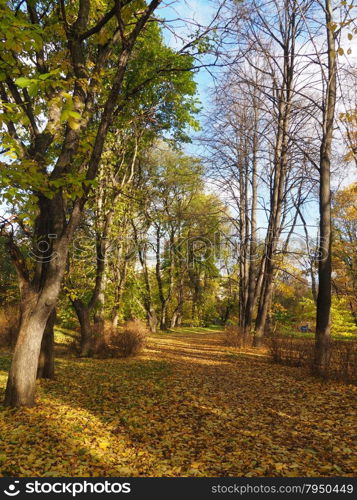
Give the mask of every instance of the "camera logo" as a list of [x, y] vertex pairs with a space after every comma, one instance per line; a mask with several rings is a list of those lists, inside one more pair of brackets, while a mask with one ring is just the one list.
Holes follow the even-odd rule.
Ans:
[[19, 481], [14, 481], [14, 484], [10, 484], [8, 487], [8, 492], [5, 488], [4, 493], [8, 496], [12, 496], [10, 497], [16, 496], [21, 492], [19, 491], [21, 490], [17, 489], [16, 484], [19, 484]]

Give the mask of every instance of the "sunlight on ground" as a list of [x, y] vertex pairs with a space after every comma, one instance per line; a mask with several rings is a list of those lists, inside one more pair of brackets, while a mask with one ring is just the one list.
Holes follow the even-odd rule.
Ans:
[[[321, 383], [298, 369], [271, 365], [263, 354], [257, 357], [222, 346], [222, 334], [213, 331], [194, 333], [191, 328], [185, 337], [180, 331], [151, 336], [148, 348], [140, 357], [126, 360], [104, 360], [59, 358], [56, 365], [57, 376], [55, 381], [41, 381], [38, 385], [38, 407], [18, 410], [0, 409], [0, 474], [7, 476], [214, 476], [324, 476], [353, 475], [354, 419], [355, 388], [331, 383]], [[7, 365], [3, 358], [0, 373], [1, 388], [5, 387]]]

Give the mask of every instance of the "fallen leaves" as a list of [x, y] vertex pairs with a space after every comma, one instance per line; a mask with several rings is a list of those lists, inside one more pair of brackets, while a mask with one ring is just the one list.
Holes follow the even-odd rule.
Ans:
[[[271, 365], [262, 358], [237, 354], [227, 362], [227, 349], [219, 347], [219, 334], [182, 335], [161, 334], [151, 339], [151, 347], [142, 358], [123, 360], [90, 360], [60, 359], [57, 363], [57, 380], [39, 383], [38, 405], [34, 408], [17, 410], [1, 409], [0, 414], [0, 471], [2, 475], [31, 476], [326, 476], [353, 476], [354, 422], [355, 388], [336, 384], [323, 384], [305, 375], [298, 369]], [[3, 370], [1, 382], [5, 382], [6, 374]]]

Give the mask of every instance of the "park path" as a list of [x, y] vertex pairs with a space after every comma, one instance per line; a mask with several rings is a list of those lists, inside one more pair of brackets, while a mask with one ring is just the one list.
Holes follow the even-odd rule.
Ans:
[[[195, 332], [190, 329], [182, 329], [177, 332], [159, 333], [151, 337], [147, 351], [147, 356], [168, 361], [172, 369], [169, 387], [185, 407], [195, 407], [202, 415], [201, 423], [196, 429], [197, 439], [202, 434], [203, 442], [207, 442], [207, 432], [211, 433], [212, 455], [216, 457], [216, 466], [211, 465], [213, 474], [222, 475], [222, 469], [229, 475], [259, 475], [324, 476], [353, 475], [356, 471], [355, 441], [356, 388], [335, 383], [321, 382], [299, 368], [286, 367], [271, 363], [267, 352], [250, 349], [240, 350], [224, 346], [222, 332], [205, 330]], [[203, 446], [202, 453], [197, 451], [198, 463], [207, 464]]]
[[[236, 476], [354, 476], [356, 471], [355, 449], [356, 445], [356, 388], [334, 383], [322, 383], [301, 370], [272, 364], [264, 353], [251, 350], [240, 351], [223, 345], [223, 334], [218, 331], [182, 329], [178, 331], [152, 335], [144, 352], [136, 357], [124, 359], [79, 359], [68, 355], [59, 355], [56, 361], [56, 379], [49, 381], [38, 381], [37, 407], [15, 411], [0, 406], [0, 476], [107, 476], [111, 477], [136, 476], [207, 476], [211, 477]], [[6, 354], [0, 358], [0, 398], [6, 385], [8, 358]]]

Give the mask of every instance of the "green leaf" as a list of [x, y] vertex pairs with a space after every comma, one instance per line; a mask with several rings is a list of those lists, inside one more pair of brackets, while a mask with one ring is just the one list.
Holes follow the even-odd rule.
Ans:
[[33, 97], [37, 95], [39, 88], [39, 82], [35, 80], [33, 80], [31, 84], [29, 86], [28, 91], [30, 96]]
[[68, 116], [69, 116], [75, 119], [79, 120], [81, 119], [81, 115], [78, 112], [74, 111], [68, 111]]
[[20, 77], [16, 79], [15, 82], [19, 87], [23, 88], [27, 87], [31, 84], [33, 80], [24, 77]]

